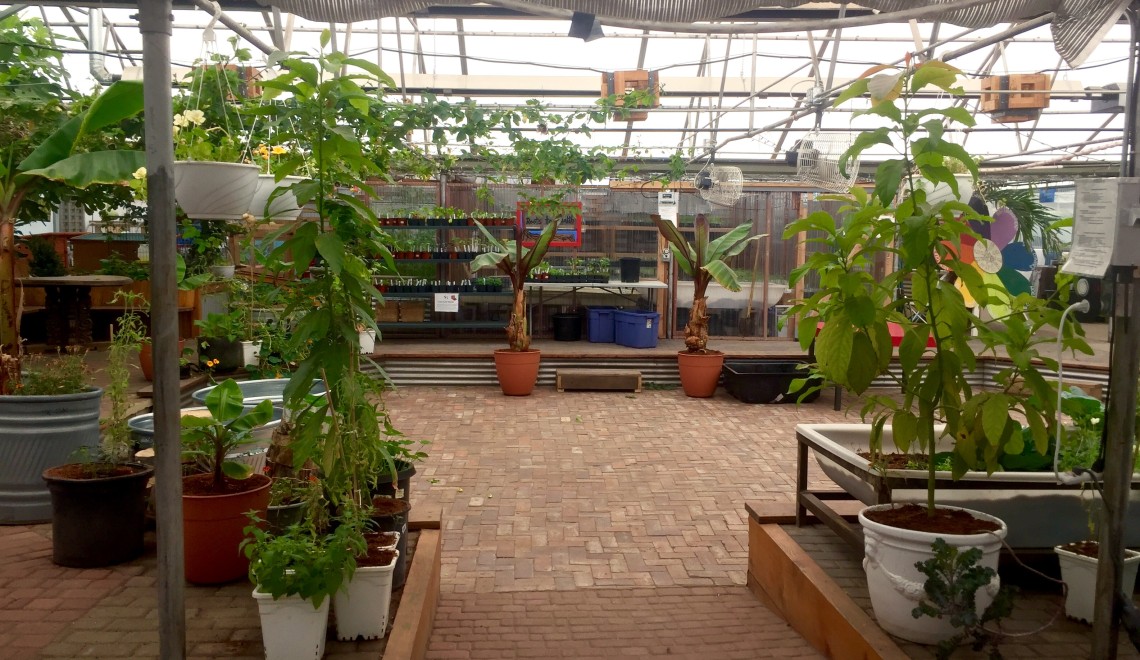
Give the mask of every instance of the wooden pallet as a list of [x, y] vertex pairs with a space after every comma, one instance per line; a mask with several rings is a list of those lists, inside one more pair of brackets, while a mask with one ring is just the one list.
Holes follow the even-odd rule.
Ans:
[[642, 392], [642, 380], [640, 371], [627, 369], [608, 369], [571, 368], [556, 370], [556, 385], [558, 393], [568, 390], [597, 390]]

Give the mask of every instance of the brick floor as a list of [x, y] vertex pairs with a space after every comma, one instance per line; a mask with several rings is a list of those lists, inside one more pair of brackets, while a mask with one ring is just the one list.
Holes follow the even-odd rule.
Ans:
[[[496, 388], [404, 388], [387, 398], [396, 426], [411, 438], [429, 440], [428, 458], [413, 481], [413, 503], [441, 506], [445, 523], [441, 605], [430, 649], [430, 658], [615, 657], [645, 655], [733, 657], [816, 656], [804, 641], [744, 588], [747, 553], [745, 501], [790, 501], [794, 480], [794, 425], [800, 421], [843, 420], [825, 401], [805, 406], [746, 406], [722, 394], [710, 400], [687, 399], [679, 390], [646, 391], [641, 394], [538, 391], [529, 398], [503, 397]], [[50, 564], [50, 526], [0, 528], [0, 657], [156, 657], [157, 621], [153, 555], [120, 567], [90, 571], [62, 569]], [[260, 657], [260, 631], [248, 584], [187, 589], [188, 649], [192, 657]], [[378, 657], [378, 643], [329, 644], [330, 657]], [[813, 486], [828, 483], [813, 470]]]

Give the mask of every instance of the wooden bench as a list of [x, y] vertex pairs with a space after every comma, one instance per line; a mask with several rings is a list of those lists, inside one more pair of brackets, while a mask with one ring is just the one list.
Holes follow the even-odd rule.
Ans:
[[572, 368], [570, 369], [557, 369], [556, 374], [556, 387], [558, 392], [563, 392], [567, 390], [597, 390], [642, 392], [642, 380], [640, 371], [627, 369], [606, 369]]

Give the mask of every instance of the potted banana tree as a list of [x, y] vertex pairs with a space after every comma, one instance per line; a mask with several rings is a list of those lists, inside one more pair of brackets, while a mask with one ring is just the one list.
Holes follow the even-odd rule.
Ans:
[[495, 268], [509, 279], [513, 292], [511, 317], [506, 328], [509, 348], [496, 350], [494, 356], [497, 376], [503, 393], [509, 396], [529, 396], [533, 390], [537, 380], [541, 355], [539, 350], [531, 348], [531, 334], [527, 321], [526, 298], [526, 283], [531, 271], [541, 263], [546, 254], [555, 235], [559, 221], [559, 215], [554, 215], [529, 247], [524, 245], [524, 229], [516, 224], [514, 239], [502, 241], [476, 220], [476, 225], [490, 244], [491, 250], [480, 255], [470, 263], [472, 272], [476, 272], [484, 268]]
[[683, 390], [689, 397], [711, 397], [715, 392], [724, 362], [724, 353], [707, 348], [708, 340], [707, 287], [714, 281], [734, 293], [741, 289], [734, 270], [724, 261], [741, 253], [750, 242], [760, 239], [762, 235], [748, 236], [751, 228], [746, 223], [711, 241], [709, 237], [709, 222], [703, 214], [698, 214], [694, 222], [694, 241], [690, 243], [675, 224], [656, 215], [650, 216], [660, 233], [672, 245], [678, 267], [693, 279], [693, 300], [688, 322], [684, 329], [686, 349], [678, 353], [678, 364]]

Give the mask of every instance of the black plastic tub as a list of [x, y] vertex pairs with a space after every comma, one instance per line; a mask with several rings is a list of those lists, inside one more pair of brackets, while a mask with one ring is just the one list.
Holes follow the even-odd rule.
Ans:
[[[759, 360], [761, 361], [726, 361], [723, 367], [724, 386], [730, 395], [745, 403], [794, 403], [798, 401], [803, 389], [791, 390], [792, 381], [806, 377], [809, 372], [799, 367], [806, 362], [794, 361]], [[803, 403], [814, 401], [819, 395], [819, 389], [805, 397]]]
[[640, 281], [641, 258], [632, 258], [624, 257], [619, 259], [620, 269], [620, 280], [624, 283], [635, 283]]
[[558, 313], [551, 316], [553, 324], [553, 336], [556, 341], [581, 341], [581, 315], [574, 313]]

